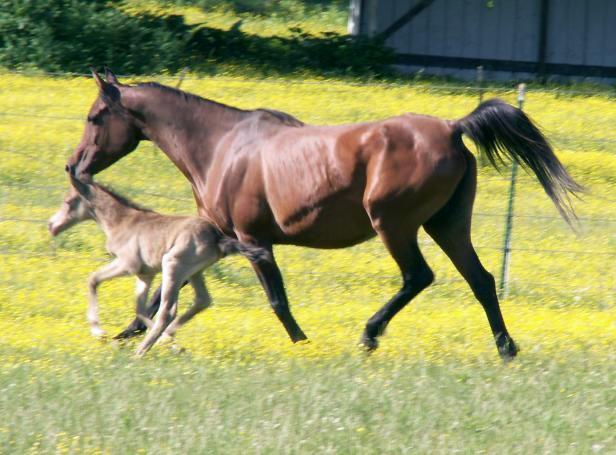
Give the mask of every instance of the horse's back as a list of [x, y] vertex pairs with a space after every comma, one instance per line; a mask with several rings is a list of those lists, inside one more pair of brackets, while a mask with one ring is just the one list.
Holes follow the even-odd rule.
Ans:
[[[402, 202], [401, 210], [413, 210], [412, 205], [424, 203], [416, 197], [400, 199], [399, 195], [425, 195], [451, 192], [445, 181], [460, 179], [454, 174], [465, 171], [452, 144], [449, 124], [443, 120], [417, 115], [403, 115], [376, 122], [334, 126], [321, 126], [281, 127], [272, 129], [263, 138], [233, 139], [234, 144], [243, 144], [238, 149], [230, 150], [217, 183], [209, 182], [218, 193], [212, 212], [223, 213], [218, 219], [224, 227], [237, 232], [257, 232], [261, 238], [267, 230], [273, 242], [329, 248], [342, 247], [358, 243], [375, 235], [367, 205], [392, 201]], [[455, 189], [455, 180], [450, 186]]]

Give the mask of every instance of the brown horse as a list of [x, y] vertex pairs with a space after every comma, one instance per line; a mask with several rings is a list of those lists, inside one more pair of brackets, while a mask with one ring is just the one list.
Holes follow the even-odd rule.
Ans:
[[474, 141], [494, 165], [505, 157], [513, 159], [532, 171], [567, 222], [573, 215], [568, 196], [581, 190], [562, 166], [541, 132], [523, 112], [497, 99], [486, 101], [465, 117], [454, 122], [412, 113], [374, 122], [334, 126], [309, 126], [285, 113], [267, 109], [241, 110], [155, 83], [145, 83], [132, 86], [121, 84], [113, 73], [106, 71], [106, 81], [92, 71], [100, 92], [89, 112], [83, 138], [68, 162], [84, 178], [101, 171], [135, 149], [141, 139], [155, 142], [191, 183], [199, 212], [226, 234], [265, 252], [251, 261], [273, 309], [294, 343], [306, 337], [290, 312], [282, 278], [271, 248], [275, 244], [289, 244], [317, 248], [344, 248], [378, 235], [401, 270], [403, 284], [398, 293], [368, 320], [361, 339], [366, 349], [374, 349], [387, 324], [411, 299], [432, 283], [434, 275], [421, 254], [417, 240], [418, 229], [422, 226], [450, 258], [484, 308], [500, 355], [506, 358], [515, 356], [518, 350], [507, 330], [500, 310], [493, 277], [481, 264], [471, 242], [471, 217], [476, 188], [476, 165], [474, 157], [462, 142], [462, 133]]

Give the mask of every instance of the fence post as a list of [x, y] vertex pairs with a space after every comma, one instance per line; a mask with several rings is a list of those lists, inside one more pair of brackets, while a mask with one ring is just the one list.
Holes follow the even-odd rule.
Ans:
[[[499, 288], [499, 299], [507, 298], [509, 289], [508, 283], [509, 279], [509, 275], [511, 248], [511, 241], [513, 221], [515, 190], [518, 165], [515, 159], [512, 164], [512, 169], [511, 173], [507, 214], [505, 230], [505, 236], [503, 250], [504, 251], [501, 272]], [[525, 91], [526, 87], [524, 83], [518, 84], [518, 108], [522, 111], [525, 99]]]
[[477, 82], [479, 90], [478, 89], [479, 97], [479, 103], [483, 102], [484, 92], [484, 69], [482, 65], [478, 66], [477, 67], [477, 75], [476, 73]]

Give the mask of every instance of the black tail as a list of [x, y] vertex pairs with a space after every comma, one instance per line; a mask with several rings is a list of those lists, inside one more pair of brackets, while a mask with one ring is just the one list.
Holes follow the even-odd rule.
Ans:
[[569, 196], [584, 191], [584, 188], [574, 181], [557, 158], [547, 140], [538, 128], [524, 112], [498, 99], [492, 99], [482, 103], [470, 114], [456, 122], [457, 132], [466, 134], [487, 157], [493, 166], [498, 169], [504, 162], [503, 155], [533, 172], [567, 223], [571, 225], [572, 219], [576, 218]]

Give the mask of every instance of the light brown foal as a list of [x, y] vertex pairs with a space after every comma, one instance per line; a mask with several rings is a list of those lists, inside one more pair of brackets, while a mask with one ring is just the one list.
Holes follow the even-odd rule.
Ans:
[[[89, 297], [88, 318], [92, 335], [100, 337], [106, 334], [100, 326], [98, 312], [97, 287], [101, 283], [119, 276], [135, 275], [137, 279], [136, 315], [151, 329], [137, 350], [137, 355], [144, 355], [161, 336], [172, 337], [179, 328], [211, 304], [211, 299], [206, 287], [202, 272], [227, 254], [240, 251], [250, 253], [235, 240], [223, 236], [204, 218], [189, 216], [166, 216], [138, 206], [99, 184], [79, 180], [69, 168], [72, 186], [61, 207], [49, 220], [49, 231], [54, 236], [85, 220], [96, 220], [107, 237], [107, 250], [116, 258], [92, 274], [88, 280]], [[162, 303], [158, 317], [153, 323], [146, 315], [145, 307], [151, 283], [158, 272], [162, 272]], [[176, 318], [178, 295], [181, 287], [188, 280], [195, 291], [195, 302], [186, 312]]]

